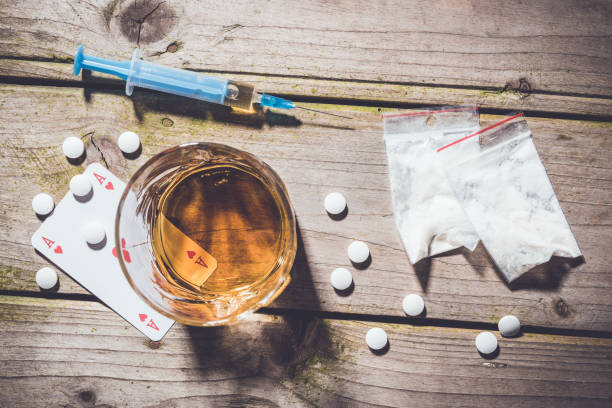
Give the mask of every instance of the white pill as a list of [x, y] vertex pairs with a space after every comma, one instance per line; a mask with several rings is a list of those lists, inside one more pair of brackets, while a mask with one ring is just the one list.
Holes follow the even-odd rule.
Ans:
[[58, 282], [58, 278], [57, 274], [55, 270], [49, 267], [44, 267], [37, 271], [36, 276], [36, 281], [38, 285], [41, 289], [50, 289], [54, 287]]
[[82, 174], [74, 176], [71, 180], [69, 184], [71, 192], [76, 196], [81, 197], [87, 196], [92, 190], [92, 186], [90, 181], [88, 177]]
[[348, 250], [348, 256], [350, 260], [354, 263], [359, 264], [365, 262], [368, 258], [370, 254], [369, 248], [368, 248], [367, 244], [361, 241], [354, 241], [349, 245]]
[[490, 332], [482, 332], [477, 335], [475, 341], [476, 347], [479, 352], [483, 354], [490, 354], [494, 352], [498, 347], [498, 343], [496, 338], [494, 334]]
[[135, 133], [130, 131], [126, 131], [121, 134], [118, 139], [118, 146], [124, 153], [129, 154], [136, 152], [139, 148], [140, 144], [139, 136]]
[[52, 211], [54, 207], [54, 203], [53, 198], [48, 194], [44, 193], [40, 193], [33, 197], [32, 203], [32, 207], [35, 212], [40, 215], [48, 215]]
[[82, 156], [85, 150], [83, 141], [79, 138], [72, 136], [65, 139], [62, 146], [63, 153], [70, 159], [76, 159]]
[[386, 332], [381, 328], [372, 328], [367, 332], [366, 337], [366, 342], [369, 347], [374, 350], [379, 350], [384, 348], [387, 344], [388, 340]]
[[506, 315], [499, 320], [498, 325], [499, 330], [502, 336], [507, 337], [511, 337], [516, 336], [519, 332], [521, 327], [520, 322], [518, 318], [512, 315]]
[[347, 289], [351, 286], [352, 280], [352, 275], [350, 271], [344, 268], [336, 268], [331, 274], [330, 279], [332, 286], [336, 289], [341, 291]]
[[88, 244], [92, 245], [96, 245], [101, 243], [106, 237], [105, 230], [102, 224], [98, 222], [94, 221], [88, 223], [83, 227], [81, 231], [84, 238]]
[[334, 192], [329, 194], [325, 197], [324, 206], [327, 212], [332, 215], [339, 215], [345, 210], [346, 206], [346, 202], [345, 198], [342, 194], [337, 192]]
[[419, 316], [423, 312], [424, 308], [424, 301], [422, 297], [416, 294], [409, 294], [404, 298], [402, 303], [403, 309], [406, 314], [410, 316]]

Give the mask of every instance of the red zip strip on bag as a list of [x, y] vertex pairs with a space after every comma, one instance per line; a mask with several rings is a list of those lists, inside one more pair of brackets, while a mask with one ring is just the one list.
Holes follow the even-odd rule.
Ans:
[[445, 149], [461, 142], [470, 138], [481, 134], [510, 121], [519, 117], [524, 116], [522, 112], [513, 116], [512, 116], [481, 130], [470, 135], [466, 136], [448, 144], [437, 149], [436, 152], [439, 152]]
[[423, 115], [450, 112], [473, 111], [477, 111], [479, 107], [463, 107], [459, 108], [448, 109], [436, 110], [432, 110], [416, 112], [393, 113], [385, 114], [381, 114], [382, 118], [403, 117], [408, 116]]

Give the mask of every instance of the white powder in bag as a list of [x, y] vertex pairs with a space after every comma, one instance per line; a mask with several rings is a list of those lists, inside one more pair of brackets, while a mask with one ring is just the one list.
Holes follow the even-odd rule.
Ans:
[[[383, 115], [385, 144], [388, 160], [393, 211], [397, 227], [410, 261], [414, 264], [426, 257], [442, 253], [463, 246], [471, 250], [475, 248], [478, 242], [478, 236], [463, 211], [444, 174], [436, 164], [436, 149], [441, 146], [462, 136], [475, 132], [479, 127], [479, 118], [477, 108], [473, 107], [452, 107], [413, 112], [394, 113]], [[478, 140], [466, 143], [461, 147], [478, 149]]]
[[474, 152], [458, 155], [455, 149], [459, 149], [464, 142], [479, 138], [474, 137], [440, 148], [438, 154], [439, 161], [458, 199], [487, 250], [509, 283], [535, 266], [547, 262], [552, 255], [568, 257], [576, 257], [582, 255], [563, 213], [546, 172], [540, 160], [529, 129], [521, 113], [477, 133], [481, 140], [487, 139], [487, 143]]

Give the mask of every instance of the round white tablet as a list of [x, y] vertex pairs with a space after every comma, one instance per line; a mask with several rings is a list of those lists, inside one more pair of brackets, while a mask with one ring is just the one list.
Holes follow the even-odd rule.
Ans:
[[506, 315], [499, 320], [498, 325], [499, 330], [502, 336], [507, 337], [511, 337], [516, 336], [519, 332], [521, 327], [519, 319], [515, 316], [511, 315]]
[[92, 186], [90, 181], [88, 177], [82, 174], [74, 176], [71, 180], [69, 184], [71, 192], [76, 196], [81, 197], [87, 196], [92, 190]]
[[332, 286], [336, 289], [341, 291], [347, 289], [351, 286], [352, 280], [352, 275], [350, 271], [344, 268], [336, 268], [331, 274], [330, 279]]
[[118, 139], [118, 146], [124, 153], [129, 154], [136, 152], [139, 148], [140, 144], [139, 136], [135, 133], [130, 131], [126, 131], [121, 134]]
[[345, 210], [346, 206], [346, 202], [345, 198], [342, 194], [337, 192], [334, 192], [329, 194], [325, 197], [324, 206], [327, 212], [332, 215], [339, 215]]
[[387, 345], [388, 339], [385, 331], [381, 328], [372, 328], [367, 332], [366, 337], [366, 342], [369, 347], [374, 350], [378, 350], [382, 349]]
[[85, 150], [83, 141], [79, 138], [72, 136], [65, 139], [62, 146], [63, 153], [70, 159], [76, 159], [82, 156]]
[[105, 230], [102, 224], [98, 222], [94, 221], [86, 224], [82, 229], [82, 234], [87, 243], [91, 245], [96, 245], [101, 243], [106, 237]]
[[354, 241], [349, 245], [348, 250], [348, 256], [350, 260], [354, 263], [359, 264], [365, 262], [368, 258], [370, 254], [369, 248], [368, 248], [367, 244], [361, 241]]
[[414, 294], [409, 294], [404, 298], [402, 303], [403, 309], [406, 314], [410, 316], [418, 316], [423, 312], [424, 308], [424, 302], [421, 296]]
[[498, 347], [498, 343], [496, 338], [494, 334], [490, 332], [482, 332], [477, 335], [475, 341], [476, 347], [479, 352], [483, 354], [490, 354], [494, 352]]
[[32, 207], [35, 212], [40, 215], [48, 215], [52, 211], [54, 207], [54, 203], [53, 198], [48, 194], [44, 193], [40, 193], [35, 195], [32, 201]]
[[54, 287], [58, 282], [58, 278], [57, 274], [55, 270], [49, 267], [44, 267], [37, 271], [36, 276], [36, 281], [38, 285], [41, 289], [50, 289]]

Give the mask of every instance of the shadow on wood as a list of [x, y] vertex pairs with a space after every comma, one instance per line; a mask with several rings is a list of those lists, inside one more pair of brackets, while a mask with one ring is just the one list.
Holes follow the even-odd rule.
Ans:
[[508, 285], [511, 290], [528, 289], [535, 289], [549, 291], [554, 291], [560, 287], [563, 281], [573, 269], [585, 263], [585, 260], [583, 256], [576, 258], [569, 258], [553, 256], [548, 262], [537, 266], [527, 272]]
[[[510, 290], [514, 291], [524, 289], [530, 289], [548, 291], [555, 291], [561, 287], [563, 281], [572, 269], [584, 263], [584, 257], [575, 258], [575, 259], [553, 256], [549, 261], [533, 268], [512, 282], [507, 284]], [[494, 268], [501, 281], [507, 282], [504, 276], [482, 244], [479, 244], [477, 248], [472, 252], [464, 248], [458, 249], [477, 272], [479, 267], [490, 267]]]
[[[283, 127], [299, 127], [303, 122], [292, 115], [272, 111], [268, 109], [264, 110], [258, 105], [254, 105], [254, 112], [242, 112], [223, 105], [214, 104], [200, 100], [138, 88], [130, 98], [133, 102], [134, 112], [138, 120], [142, 122], [145, 114], [149, 112], [166, 113], [171, 115], [188, 116], [192, 118], [239, 125], [260, 130], [264, 125]], [[83, 70], [82, 81], [84, 98], [89, 104], [93, 93], [118, 94], [123, 90], [123, 82], [118, 80], [103, 78], [92, 76], [90, 70]]]
[[[298, 310], [285, 310], [282, 316], [274, 316], [275, 323], [263, 323], [254, 330], [253, 325], [238, 323], [234, 325], [208, 328], [196, 327], [187, 327], [188, 332], [199, 362], [198, 368], [205, 377], [218, 375], [219, 370], [230, 371], [232, 375], [238, 377], [259, 375], [278, 380], [282, 377], [294, 378], [310, 359], [330, 358], [335, 356], [327, 326], [319, 319], [306, 312]], [[319, 309], [318, 300], [312, 284], [312, 278], [308, 264], [300, 231], [298, 226], [298, 248], [292, 272], [292, 281], [287, 289], [279, 296], [291, 296], [291, 287], [309, 285], [308, 291], [302, 288], [297, 292], [301, 295], [308, 294], [308, 303], [315, 309]], [[250, 385], [243, 382], [236, 382], [235, 394], [248, 394]], [[279, 322], [283, 324], [283, 330], [279, 330]], [[253, 359], [252, 355], [259, 355], [260, 359]], [[270, 309], [264, 309], [262, 313], [267, 314]], [[304, 301], [302, 295], [300, 301]]]
[[332, 345], [326, 324], [321, 320], [303, 313], [292, 316], [273, 317], [273, 322], [263, 321], [256, 325], [246, 322], [228, 326], [204, 328], [200, 327], [186, 327], [197, 361], [195, 378], [231, 378], [242, 379], [231, 383], [230, 390], [224, 390], [228, 394], [238, 396], [248, 396], [251, 392], [256, 378], [265, 378], [265, 381], [276, 385], [284, 379], [301, 378], [302, 372], [312, 365], [313, 361], [336, 360], [336, 350]]
[[274, 309], [277, 303], [282, 303], [284, 308], [294, 309], [317, 310], [322, 310], [316, 289], [313, 284], [312, 272], [310, 268], [307, 255], [299, 225], [299, 221], [296, 224], [298, 243], [296, 255], [291, 273], [292, 281], [275, 302], [268, 309]]
[[430, 256], [419, 261], [415, 264], [413, 266], [415, 274], [419, 282], [424, 293], [427, 293], [428, 287], [431, 271], [431, 267], [432, 261]]

